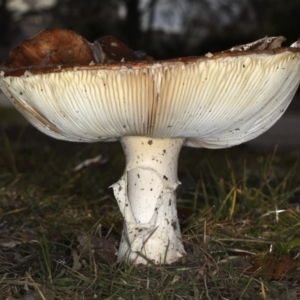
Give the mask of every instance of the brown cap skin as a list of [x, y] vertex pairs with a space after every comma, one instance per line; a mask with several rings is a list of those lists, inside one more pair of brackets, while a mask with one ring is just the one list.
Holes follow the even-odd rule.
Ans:
[[105, 36], [98, 39], [94, 42], [95, 47], [101, 52], [102, 59], [102, 63], [118, 62], [139, 61], [144, 60], [149, 61], [153, 61], [153, 58], [140, 51], [134, 51], [126, 45], [114, 37], [112, 36]]
[[9, 54], [9, 58], [4, 61], [0, 64], [0, 72], [3, 71], [5, 76], [22, 76], [27, 70], [32, 74], [44, 74], [79, 69], [118, 69], [122, 67], [138, 69], [146, 67], [150, 67], [156, 62], [164, 65], [175, 64], [179, 64], [183, 65], [202, 60], [208, 60], [220, 58], [244, 56], [257, 53], [270, 55], [287, 51], [294, 52], [299, 52], [299, 48], [295, 46], [280, 48], [281, 42], [285, 40], [283, 36], [277, 37], [267, 37], [249, 44], [237, 46], [222, 52], [195, 57], [186, 57], [162, 61], [156, 61], [151, 57], [140, 51], [134, 51], [124, 44], [112, 36], [105, 36], [95, 40], [94, 44], [90, 43], [80, 35], [70, 30], [64, 29], [57, 28], [53, 29], [46, 29], [41, 31], [30, 39], [24, 41], [12, 49]]
[[47, 29], [42, 31], [41, 31], [31, 38], [22, 42], [10, 51], [8, 59], [2, 63], [3, 66], [9, 68], [15, 68], [29, 66], [38, 66], [42, 67], [48, 65], [60, 64], [67, 65], [87, 65], [94, 60], [93, 53], [89, 43], [80, 35], [72, 31], [64, 29]]
[[31, 38], [22, 42], [11, 50], [9, 54], [9, 58], [3, 61], [0, 65], [0, 71], [4, 71], [7, 76], [22, 76], [27, 71], [38, 74], [53, 72], [58, 72], [65, 68], [84, 66], [95, 68], [95, 65], [112, 64], [129, 64], [151, 63], [155, 60], [141, 51], [134, 51], [113, 36], [105, 36], [98, 39], [93, 44], [88, 42], [85, 38], [73, 31], [65, 29], [56, 28], [54, 29], [46, 29], [41, 31]]

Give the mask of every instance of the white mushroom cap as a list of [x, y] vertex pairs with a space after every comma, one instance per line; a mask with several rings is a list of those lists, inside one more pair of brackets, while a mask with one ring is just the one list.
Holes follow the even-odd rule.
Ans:
[[153, 62], [142, 62], [82, 65], [78, 66], [38, 66], [15, 71], [3, 67], [0, 77], [0, 87], [24, 116], [41, 131], [55, 138], [72, 141], [89, 142], [118, 140], [121, 136], [144, 136], [156, 138], [185, 138], [185, 145], [196, 147], [219, 148], [228, 147], [245, 142], [256, 137], [271, 127], [281, 116], [294, 96], [300, 80], [300, 50], [296, 48], [277, 48], [279, 49], [242, 52], [230, 51], [209, 56]]

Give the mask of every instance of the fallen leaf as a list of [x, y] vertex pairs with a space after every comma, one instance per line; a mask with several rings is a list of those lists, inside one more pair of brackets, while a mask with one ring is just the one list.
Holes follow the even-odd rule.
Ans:
[[0, 238], [0, 247], [7, 248], [13, 248], [17, 245], [21, 244], [21, 242], [8, 237], [4, 238]]
[[254, 274], [254, 278], [265, 277], [269, 280], [278, 280], [288, 273], [295, 269], [300, 262], [299, 258], [292, 258], [286, 254], [282, 254], [279, 259], [273, 254], [268, 254], [263, 257], [257, 257], [254, 259], [253, 266], [244, 270], [244, 274], [248, 275], [250, 276]]

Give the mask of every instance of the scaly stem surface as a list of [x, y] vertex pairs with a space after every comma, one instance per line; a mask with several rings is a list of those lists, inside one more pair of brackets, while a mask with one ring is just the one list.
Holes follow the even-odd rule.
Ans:
[[124, 219], [124, 226], [118, 254], [118, 261], [125, 260], [135, 264], [146, 264], [150, 261], [157, 264], [162, 263], [171, 263], [177, 260], [185, 254], [184, 248], [182, 242], [180, 229], [178, 221], [176, 205], [176, 195], [175, 191], [179, 183], [177, 176], [178, 157], [184, 140], [180, 138], [176, 139], [156, 139], [144, 137], [123, 137], [121, 141], [126, 157], [126, 167], [123, 175], [118, 182], [112, 185], [116, 199]]

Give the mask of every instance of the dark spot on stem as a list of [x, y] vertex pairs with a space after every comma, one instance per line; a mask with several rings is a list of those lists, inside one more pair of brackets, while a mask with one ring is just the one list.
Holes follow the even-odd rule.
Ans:
[[149, 145], [152, 145], [153, 143], [152, 139], [151, 141], [150, 139], [148, 142]]
[[171, 225], [175, 231], [177, 228], [177, 224], [174, 220], [171, 224]]

